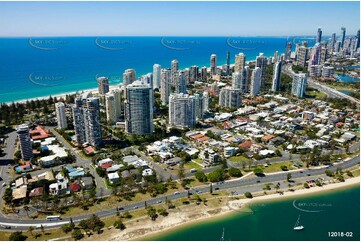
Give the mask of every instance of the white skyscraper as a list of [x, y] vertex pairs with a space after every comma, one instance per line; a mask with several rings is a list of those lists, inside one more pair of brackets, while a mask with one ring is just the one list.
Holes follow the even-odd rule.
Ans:
[[161, 99], [163, 104], [167, 104], [168, 102], [171, 89], [171, 70], [169, 69], [162, 69], [161, 72]]
[[109, 92], [109, 82], [107, 77], [99, 77], [98, 79], [97, 77], [98, 86], [98, 90], [100, 95], [104, 95]]
[[190, 96], [187, 94], [179, 93], [181, 94], [171, 94], [169, 98], [169, 125], [182, 128], [187, 127], [194, 127], [196, 123], [196, 107], [195, 98], [194, 96]]
[[251, 96], [255, 96], [259, 94], [261, 85], [261, 68], [257, 67], [253, 70], [251, 78], [250, 94]]
[[242, 87], [242, 76], [240, 72], [236, 72], [232, 73], [232, 87], [236, 89], [241, 89]]
[[273, 92], [280, 91], [281, 75], [282, 67], [282, 63], [283, 62], [279, 61], [274, 64], [273, 77], [272, 86], [272, 90]]
[[207, 66], [206, 68], [205, 66], [201, 68], [201, 81], [203, 81], [203, 82], [207, 81]]
[[72, 108], [73, 113], [74, 131], [75, 129], [76, 140], [79, 145], [83, 145], [84, 143], [88, 143], [94, 146], [100, 146], [102, 142], [102, 136], [100, 119], [100, 115], [99, 98], [92, 97], [92, 93], [86, 93], [79, 95], [75, 98], [75, 103]]
[[211, 75], [216, 75], [217, 73], [217, 56], [214, 54], [212, 54], [210, 58], [210, 69]]
[[209, 98], [209, 93], [205, 91], [204, 93], [203, 91], [203, 113], [208, 112], [209, 110], [209, 102], [210, 100], [209, 101], [210, 96]]
[[186, 79], [185, 72], [181, 70], [180, 70], [176, 76], [175, 85], [175, 92], [178, 93], [182, 93], [186, 94]]
[[33, 156], [32, 149], [32, 143], [29, 131], [29, 127], [27, 125], [23, 124], [19, 126], [18, 125], [16, 132], [18, 136], [20, 145], [20, 149], [22, 157], [22, 159], [26, 160], [30, 160]]
[[221, 89], [219, 96], [219, 105], [223, 107], [228, 107], [233, 108], [242, 106], [241, 105], [242, 98], [241, 96], [242, 92], [241, 89], [236, 89], [228, 86]]
[[116, 109], [114, 93], [110, 92], [105, 97], [106, 113], [107, 121], [112, 124], [114, 124], [117, 120]]
[[178, 60], [172, 60], [171, 63], [171, 86], [175, 86], [176, 81], [178, 73], [179, 67], [179, 65]]
[[123, 87], [125, 91], [126, 86], [132, 83], [136, 80], [136, 73], [134, 69], [127, 69], [123, 74]]
[[261, 71], [261, 85], [265, 83], [266, 75], [266, 71], [267, 59], [262, 52], [261, 54], [260, 52], [259, 56], [256, 57], [256, 67], [259, 67]]
[[243, 93], [247, 93], [248, 92], [249, 80], [250, 69], [249, 66], [245, 66], [244, 69], [243, 69], [241, 74], [242, 74], [241, 78], [242, 80], [242, 84], [241, 88]]
[[246, 64], [246, 55], [243, 54], [245, 53], [240, 53], [236, 55], [235, 54], [235, 59], [234, 72], [238, 72], [241, 73], [244, 68]]
[[320, 43], [316, 43], [312, 50], [310, 58], [308, 65], [308, 71], [310, 71], [312, 65], [319, 65], [321, 61], [321, 57], [322, 45]]
[[87, 99], [85, 103], [84, 114], [85, 128], [85, 132], [86, 142], [93, 146], [101, 146], [102, 142], [102, 135], [100, 119], [100, 107], [99, 98], [93, 97]]
[[194, 83], [194, 82], [198, 81], [198, 75], [199, 69], [198, 71], [198, 66], [191, 66], [190, 69], [190, 83]]
[[58, 128], [61, 129], [66, 129], [67, 127], [67, 122], [65, 110], [65, 104], [61, 102], [59, 102], [55, 104], [55, 108], [57, 120]]
[[203, 95], [198, 93], [196, 93], [195, 95], [194, 93], [195, 103], [195, 108], [196, 118], [197, 120], [202, 119], [204, 114], [203, 101], [204, 101], [203, 99]]
[[121, 118], [122, 102], [121, 95], [121, 91], [120, 89], [116, 89], [112, 91], [114, 96], [115, 106], [115, 111], [116, 121], [119, 121]]
[[305, 91], [306, 91], [307, 83], [307, 74], [303, 73], [298, 73], [300, 74], [295, 74], [293, 79], [292, 86], [292, 95], [296, 96], [296, 97], [300, 98], [304, 97]]
[[157, 64], [154, 64], [153, 67], [153, 88], [156, 89], [160, 89], [161, 85], [161, 65]]
[[125, 113], [125, 129], [127, 133], [132, 134], [144, 135], [145, 134], [151, 134], [153, 131], [153, 106], [152, 102], [153, 98], [153, 91], [150, 85], [144, 84], [137, 81], [127, 86], [126, 90]]

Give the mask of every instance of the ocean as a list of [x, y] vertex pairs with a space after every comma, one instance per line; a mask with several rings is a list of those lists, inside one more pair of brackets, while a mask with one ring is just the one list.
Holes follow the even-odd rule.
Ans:
[[286, 42], [300, 43], [304, 40], [308, 40], [311, 47], [315, 42], [315, 37], [302, 37], [97, 37], [19, 38], [0, 38], [0, 52], [2, 57], [0, 61], [0, 102], [8, 102], [78, 91], [97, 87], [96, 76], [108, 76], [111, 85], [121, 84], [123, 70], [132, 68], [136, 70], [137, 76], [151, 72], [154, 63], [158, 63], [164, 68], [170, 68], [170, 62], [174, 59], [178, 60], [180, 69], [196, 65], [210, 67], [210, 54], [217, 54], [217, 66], [226, 64], [226, 52], [230, 51], [230, 62], [234, 63], [234, 55], [242, 51], [247, 57], [247, 61], [252, 60], [261, 52], [266, 56], [273, 56], [275, 51], [284, 53]]
[[[249, 208], [253, 210], [253, 214], [248, 212], [236, 212], [229, 216], [214, 219], [207, 222], [192, 224], [177, 228], [158, 236], [151, 237], [152, 240], [166, 241], [187, 241], [191, 240], [196, 241], [220, 241], [222, 237], [224, 228], [224, 241], [248, 240], [255, 241], [263, 240], [264, 241], [316, 241], [359, 241], [360, 237], [360, 186], [358, 185], [335, 191], [328, 191], [299, 197], [289, 198], [281, 200], [261, 202], [249, 205]], [[293, 228], [298, 218], [300, 216], [299, 224], [305, 227], [303, 231], [294, 231]]]

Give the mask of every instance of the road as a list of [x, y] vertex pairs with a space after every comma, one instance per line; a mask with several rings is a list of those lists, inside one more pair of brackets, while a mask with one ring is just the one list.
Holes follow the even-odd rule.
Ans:
[[[103, 180], [90, 165], [92, 164], [91, 159], [86, 159], [79, 155], [73, 147], [58, 133], [54, 130], [54, 127], [46, 127], [57, 139], [66, 149], [70, 150], [72, 154], [76, 157], [76, 162], [71, 165], [80, 166], [84, 168], [88, 168], [93, 177], [94, 177], [97, 189], [96, 190], [96, 194], [98, 197], [103, 196], [108, 196], [111, 194], [111, 190], [107, 188]], [[62, 169], [58, 166], [57, 168], [49, 168], [50, 170], [52, 169], [56, 170], [60, 170]], [[47, 169], [42, 169], [41, 171], [37, 172], [38, 174], [42, 173]], [[37, 173], [32, 173], [32, 174], [36, 174]]]
[[[345, 169], [358, 165], [360, 161], [360, 156], [356, 156], [356, 157], [338, 164], [325, 168], [305, 169], [302, 173], [299, 171], [292, 171], [268, 175], [263, 177], [256, 177], [234, 180], [227, 181], [213, 184], [213, 190], [224, 190], [242, 188], [242, 187], [275, 182], [280, 182], [286, 179], [288, 173], [291, 173], [293, 179], [304, 179], [308, 177], [319, 176], [324, 175], [326, 168], [334, 171], [338, 168]], [[57, 227], [65, 223], [69, 223], [69, 219], [65, 219], [59, 222], [52, 222], [44, 220], [15, 220], [6, 218], [1, 216], [0, 219], [0, 225], [10, 225], [12, 230], [20, 230], [18, 229], [26, 230], [30, 226], [38, 226], [41, 224], [45, 227]], [[146, 202], [148, 206], [160, 203], [164, 203], [166, 199], [173, 200], [189, 196], [187, 192], [181, 192], [176, 194], [149, 199]], [[144, 201], [126, 205], [121, 208], [120, 212], [136, 210], [145, 206]], [[113, 215], [118, 211], [114, 208], [94, 213], [98, 216], [103, 217]], [[195, 193], [208, 193], [210, 190], [209, 186], [200, 186], [192, 189], [190, 192]], [[89, 217], [89, 215], [82, 215], [80, 216], [75, 216], [72, 218], [74, 222], [78, 222]]]
[[[343, 98], [347, 99], [351, 101], [359, 104], [360, 102], [359, 100], [343, 93], [326, 85], [319, 82], [311, 77], [308, 77], [307, 80], [307, 85], [313, 88], [325, 93], [327, 95], [332, 98]], [[286, 65], [282, 68], [284, 73], [292, 77], [293, 77], [295, 73], [293, 72], [292, 68], [292, 64], [287, 64], [289, 65]]]
[[[7, 138], [5, 142], [6, 142], [6, 145], [3, 151], [4, 151], [5, 155], [2, 157], [0, 157], [0, 176], [2, 179], [2, 181], [0, 181], [0, 185], [1, 185], [10, 181], [11, 180], [10, 173], [9, 175], [10, 170], [8, 165], [10, 164], [12, 165], [14, 164], [14, 160], [13, 158], [16, 147], [15, 143], [17, 138], [17, 136], [16, 131], [12, 131], [14, 132], [9, 133]], [[3, 193], [5, 189], [4, 189], [0, 186], [0, 205], [1, 207]]]

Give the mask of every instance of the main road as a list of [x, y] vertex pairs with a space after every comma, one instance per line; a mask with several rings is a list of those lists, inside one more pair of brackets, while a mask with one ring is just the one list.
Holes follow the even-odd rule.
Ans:
[[[335, 172], [338, 168], [345, 169], [358, 165], [360, 161], [360, 157], [359, 155], [353, 158], [333, 165], [328, 167], [309, 169], [304, 169], [301, 173], [300, 170], [271, 174], [260, 177], [256, 177], [233, 180], [215, 183], [213, 185], [213, 190], [225, 190], [233, 188], [249, 186], [274, 182], [279, 182], [287, 179], [287, 174], [290, 173], [293, 179], [324, 175], [326, 170], [329, 169]], [[29, 226], [33, 226], [39, 228], [41, 224], [45, 227], [58, 227], [69, 222], [69, 218], [65, 218], [61, 221], [54, 222], [43, 220], [19, 220], [10, 219], [0, 216], [0, 225], [11, 226], [11, 230], [26, 230]], [[163, 203], [167, 200], [173, 200], [186, 197], [188, 196], [188, 191], [166, 196], [163, 196], [146, 200], [147, 206]], [[136, 210], [145, 206], [145, 201], [129, 204], [119, 207], [120, 212]], [[104, 217], [116, 214], [117, 210], [113, 208], [93, 213], [100, 217]], [[207, 185], [193, 188], [190, 192], [193, 193], [209, 193], [211, 188]], [[72, 218], [74, 222], [78, 222], [89, 217], [89, 213], [85, 215], [75, 216]]]
[[[343, 93], [339, 91], [321, 83], [311, 77], [308, 77], [307, 80], [307, 85], [320, 91], [323, 92], [331, 98], [344, 98], [356, 103], [359, 104], [360, 102], [359, 100]], [[289, 65], [286, 65], [282, 68], [284, 73], [292, 77], [295, 75], [295, 74], [292, 69], [292, 64], [287, 64]]]

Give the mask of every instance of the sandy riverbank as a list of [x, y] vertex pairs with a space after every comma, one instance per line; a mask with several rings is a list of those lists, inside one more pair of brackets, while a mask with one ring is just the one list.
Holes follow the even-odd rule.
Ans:
[[[190, 205], [186, 205], [175, 211], [170, 211], [170, 214], [166, 217], [159, 216], [156, 221], [152, 221], [147, 217], [137, 220], [133, 220], [125, 223], [127, 228], [123, 231], [113, 229], [107, 230], [101, 235], [97, 235], [86, 239], [89, 240], [149, 240], [154, 237], [163, 232], [174, 229], [178, 229], [182, 226], [199, 222], [200, 220], [220, 218], [223, 216], [227, 216], [236, 210], [245, 208], [247, 204], [260, 201], [281, 199], [296, 196], [306, 195], [324, 191], [330, 191], [343, 188], [349, 186], [360, 184], [360, 178], [358, 177], [348, 179], [344, 182], [338, 183], [333, 183], [320, 187], [313, 187], [309, 189], [303, 189], [292, 192], [288, 191], [283, 193], [283, 195], [275, 194], [255, 197], [252, 199], [245, 199], [231, 200], [228, 198], [219, 198], [215, 197], [218, 203], [218, 207], [212, 206], [206, 206], [202, 204], [196, 207]], [[238, 206], [242, 203], [241, 207]]]

